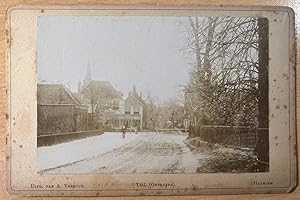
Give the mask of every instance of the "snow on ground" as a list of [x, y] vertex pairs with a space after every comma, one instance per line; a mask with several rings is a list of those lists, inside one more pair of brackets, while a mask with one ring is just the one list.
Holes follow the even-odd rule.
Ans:
[[37, 152], [38, 154], [38, 171], [57, 167], [59, 166], [76, 162], [93, 157], [120, 147], [130, 142], [135, 139], [137, 135], [133, 133], [127, 133], [125, 138], [123, 140], [121, 133], [104, 133], [104, 134], [97, 136], [87, 138], [59, 144], [51, 146], [43, 147], [39, 147]]
[[136, 173], [202, 173], [225, 172], [250, 172], [254, 170], [255, 158], [251, 151], [243, 151], [218, 145], [214, 145], [203, 142], [198, 138], [187, 139], [188, 134], [172, 133], [142, 132], [136, 133], [126, 133], [124, 139], [121, 132], [109, 132], [102, 135], [51, 146], [38, 148], [38, 171], [45, 173]]
[[152, 132], [147, 132], [143, 133], [127, 133], [124, 140], [121, 133], [105, 133], [104, 135], [48, 147], [39, 148], [39, 162], [40, 166], [39, 171], [43, 170], [44, 172], [51, 173], [138, 173], [181, 173], [186, 172], [191, 173], [195, 173], [198, 165], [198, 161], [188, 147], [182, 142], [187, 138], [187, 134], [172, 134]]

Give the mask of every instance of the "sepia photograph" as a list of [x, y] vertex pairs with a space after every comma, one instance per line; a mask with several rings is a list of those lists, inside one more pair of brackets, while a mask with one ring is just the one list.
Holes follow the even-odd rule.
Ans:
[[37, 172], [43, 174], [68, 174], [85, 173], [120, 174], [188, 174], [211, 173], [259, 173], [269, 172], [269, 22], [267, 18], [226, 16], [221, 17], [213, 16], [38, 16], [37, 24]]

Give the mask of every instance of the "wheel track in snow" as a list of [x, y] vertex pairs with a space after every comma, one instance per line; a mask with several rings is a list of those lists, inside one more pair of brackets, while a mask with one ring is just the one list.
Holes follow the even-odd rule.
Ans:
[[183, 166], [183, 158], [187, 152], [183, 150], [183, 147], [187, 148], [183, 142], [185, 137], [179, 138], [175, 138], [179, 136], [163, 134], [143, 134], [132, 141], [120, 147], [113, 150], [91, 158], [82, 161], [48, 170], [51, 173], [86, 173], [183, 173], [186, 167]]

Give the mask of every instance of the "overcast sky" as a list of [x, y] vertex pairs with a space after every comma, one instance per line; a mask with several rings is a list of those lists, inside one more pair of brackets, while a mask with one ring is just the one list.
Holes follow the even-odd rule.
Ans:
[[158, 96], [161, 102], [178, 96], [179, 86], [186, 83], [193, 58], [185, 54], [183, 50], [185, 48], [186, 34], [183, 24], [187, 19], [184, 17], [113, 17], [108, 16], [100, 17], [96, 16], [78, 17], [44, 16], [38, 18], [38, 75], [39, 81], [50, 82], [58, 81], [68, 83], [72, 91], [77, 91], [77, 84], [79, 80], [83, 82], [86, 72], [88, 63], [90, 64], [93, 80], [100, 80], [109, 81], [116, 89], [122, 91], [125, 95], [132, 87], [135, 83], [138, 92], [142, 91], [145, 97], [149, 92], [152, 97]]

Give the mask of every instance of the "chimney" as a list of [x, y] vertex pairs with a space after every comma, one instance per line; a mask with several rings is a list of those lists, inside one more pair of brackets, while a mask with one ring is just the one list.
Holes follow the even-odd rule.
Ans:
[[81, 91], [81, 81], [78, 81], [78, 93], [82, 92]]

